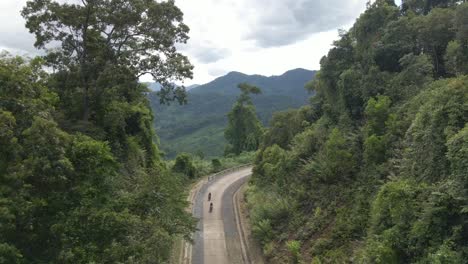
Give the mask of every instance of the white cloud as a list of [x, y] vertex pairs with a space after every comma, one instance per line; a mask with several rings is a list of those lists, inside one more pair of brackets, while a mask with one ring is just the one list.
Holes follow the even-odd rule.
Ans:
[[353, 21], [363, 8], [367, 0], [278, 0], [274, 1], [266, 0], [256, 0], [254, 1], [248, 1], [245, 9], [254, 10], [248, 13], [247, 17], [249, 24], [248, 30], [245, 37], [256, 41], [262, 47], [270, 47], [287, 45], [302, 40], [315, 33], [320, 33], [339, 28]]
[[34, 47], [34, 36], [27, 31], [24, 19], [20, 16], [21, 9], [25, 6], [26, 0], [2, 0], [0, 3], [0, 47], [14, 53], [25, 54], [37, 54], [38, 52]]
[[227, 48], [220, 47], [213, 43], [209, 41], [203, 41], [203, 40], [197, 43], [192, 42], [190, 45], [178, 45], [178, 49], [196, 59], [201, 63], [213, 63], [217, 61], [230, 55], [231, 51]]

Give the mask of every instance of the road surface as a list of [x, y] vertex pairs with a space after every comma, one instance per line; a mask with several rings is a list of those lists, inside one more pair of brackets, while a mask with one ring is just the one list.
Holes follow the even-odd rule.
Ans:
[[[236, 203], [233, 198], [236, 192], [247, 180], [251, 173], [251, 168], [248, 167], [206, 180], [202, 182], [196, 187], [196, 191], [191, 197], [193, 204], [192, 211], [195, 217], [199, 219], [198, 230], [194, 235], [194, 244], [185, 244], [184, 253], [185, 257], [183, 261], [184, 264], [233, 264], [250, 263], [243, 239], [241, 237], [242, 231], [238, 217]], [[211, 201], [213, 204], [213, 212], [209, 212], [210, 201], [208, 201], [208, 193], [212, 194]]]

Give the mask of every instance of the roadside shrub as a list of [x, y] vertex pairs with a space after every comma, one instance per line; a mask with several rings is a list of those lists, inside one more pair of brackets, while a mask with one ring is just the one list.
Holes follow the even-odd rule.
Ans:
[[292, 257], [292, 263], [299, 263], [300, 259], [300, 256], [301, 244], [299, 241], [295, 240], [291, 240], [286, 242], [286, 246], [288, 250]]
[[172, 167], [172, 171], [177, 172], [175, 173], [180, 173], [186, 176], [190, 179], [194, 179], [197, 175], [197, 171], [193, 163], [193, 159], [192, 158], [189, 154], [184, 153], [177, 155], [174, 166]]
[[286, 226], [293, 210], [294, 206], [290, 201], [283, 198], [270, 192], [259, 192], [255, 187], [255, 185], [250, 185], [247, 191], [247, 199], [248, 205], [251, 209], [250, 219], [252, 224], [252, 230], [255, 238], [259, 240], [264, 245], [273, 240], [273, 238], [277, 235], [275, 230], [281, 230], [281, 228]]
[[305, 173], [313, 176], [317, 181], [330, 184], [349, 179], [352, 175], [355, 169], [356, 164], [355, 157], [353, 157], [351, 145], [349, 141], [341, 131], [337, 128], [332, 130], [328, 139], [320, 151], [319, 151], [314, 159], [310, 160], [305, 168]]
[[220, 170], [222, 166], [222, 165], [219, 159], [212, 159], [211, 164], [214, 172], [216, 172]]
[[268, 244], [274, 237], [273, 230], [271, 225], [271, 221], [268, 219], [263, 219], [259, 221], [252, 227], [253, 235], [264, 245]]
[[276, 244], [273, 242], [270, 242], [266, 243], [263, 247], [263, 254], [267, 257], [268, 257], [272, 256], [275, 251], [276, 247]]

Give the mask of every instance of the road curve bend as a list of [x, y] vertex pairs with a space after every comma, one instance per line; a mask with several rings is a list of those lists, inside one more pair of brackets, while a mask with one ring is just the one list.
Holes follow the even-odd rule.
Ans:
[[[196, 191], [192, 196], [192, 213], [199, 221], [197, 228], [199, 229], [194, 235], [194, 244], [186, 243], [184, 247], [184, 258], [182, 262], [186, 264], [237, 264], [250, 263], [242, 237], [242, 232], [239, 224], [234, 196], [241, 186], [245, 183], [252, 172], [252, 167], [247, 167], [215, 177], [208, 178], [196, 187]], [[213, 202], [213, 210], [210, 214], [209, 209], [210, 202]], [[211, 201], [208, 200], [208, 193], [211, 193]]]

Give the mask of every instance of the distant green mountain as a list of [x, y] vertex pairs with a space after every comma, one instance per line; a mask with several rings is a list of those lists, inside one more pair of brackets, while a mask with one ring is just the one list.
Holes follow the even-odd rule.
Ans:
[[257, 110], [257, 114], [263, 123], [267, 124], [273, 112], [299, 107], [306, 104], [310, 95], [304, 88], [305, 84], [314, 77], [315, 71], [296, 69], [287, 72], [280, 76], [273, 76], [269, 77], [258, 75], [248, 75], [237, 72], [231, 72], [224, 76], [220, 77], [209, 83], [188, 90], [188, 104], [182, 106], [177, 104], [165, 105], [160, 105], [156, 93], [149, 93], [151, 105], [155, 114], [155, 126], [161, 142], [161, 147], [166, 153], [166, 157], [174, 157], [178, 152], [201, 153], [207, 157], [222, 156], [225, 146], [224, 131], [227, 120], [226, 116], [239, 94], [238, 84], [244, 82], [261, 87], [263, 94], [252, 97]]

